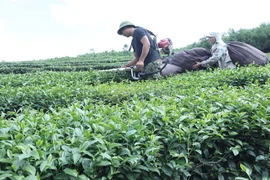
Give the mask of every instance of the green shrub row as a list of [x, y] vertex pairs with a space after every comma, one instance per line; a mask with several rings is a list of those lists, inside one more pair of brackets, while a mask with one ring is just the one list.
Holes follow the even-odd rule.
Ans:
[[[198, 88], [194, 87], [189, 89], [181, 88], [165, 92], [158, 96], [150, 92], [140, 93], [134, 96], [114, 105], [104, 105], [104, 101], [93, 103], [91, 97], [85, 97], [84, 102], [75, 103], [67, 108], [51, 109], [51, 113], [38, 112], [30, 109], [23, 112], [12, 119], [6, 119], [3, 115], [0, 124], [0, 138], [1, 142], [0, 159], [0, 179], [98, 179], [206, 179], [265, 179], [270, 178], [269, 172], [270, 166], [269, 148], [270, 144], [270, 98], [269, 84], [261, 85], [250, 84], [244, 87], [229, 86], [225, 85], [218, 87]], [[108, 90], [107, 99], [115, 100], [116, 96], [124, 93], [127, 89], [119, 93]], [[141, 99], [143, 94], [148, 97]], [[119, 87], [124, 88], [123, 83]], [[160, 84], [165, 85], [165, 81]], [[173, 81], [169, 81], [167, 85]]]
[[[219, 88], [224, 86], [231, 86], [244, 87], [250, 84], [257, 84], [259, 85], [269, 83], [269, 66], [265, 67], [248, 67], [225, 71], [216, 70], [208, 72], [204, 71], [184, 73], [174, 77], [163, 78], [157, 81], [151, 80], [127, 83], [129, 74], [125, 72], [105, 72], [89, 71], [88, 74], [84, 72], [78, 73], [39, 73], [32, 74], [32, 78], [29, 78], [30, 74], [25, 75], [16, 80], [17, 75], [11, 76], [3, 76], [3, 81], [1, 81], [0, 98], [0, 107], [2, 112], [17, 111], [23, 109], [28, 106], [37, 110], [42, 109], [46, 111], [51, 107], [66, 107], [72, 102], [80, 102], [87, 98], [91, 99], [93, 103], [99, 102], [115, 104], [123, 102], [122, 101], [131, 99], [137, 96], [143, 99], [147, 99], [150, 93], [158, 97], [159, 97], [165, 93], [170, 95], [177, 93], [179, 89], [184, 89], [189, 92], [193, 89], [212, 88], [212, 87]], [[14, 79], [10, 81], [9, 79]]]
[[64, 72], [88, 71], [92, 69], [101, 70], [117, 68], [122, 67], [120, 66], [124, 64], [122, 63], [109, 63], [105, 64], [86, 65], [74, 66], [68, 65], [56, 66], [58, 65], [50, 66], [46, 66], [40, 67], [40, 68], [35, 65], [34, 67], [28, 66], [30, 67], [19, 67], [21, 66], [15, 67], [0, 67], [0, 74], [11, 74], [11, 73], [15, 74], [19, 74], [32, 73], [44, 71], [54, 71], [59, 72], [63, 71]]
[[114, 63], [120, 64], [129, 61], [125, 59], [121, 60], [111, 60], [93, 61], [70, 61], [52, 62], [48, 61], [42, 62], [34, 62], [36, 61], [30, 62], [32, 61], [28, 62], [4, 62], [0, 63], [0, 67], [2, 68], [6, 67], [11, 68], [16, 68], [21, 67], [21, 68], [25, 67], [38, 68], [50, 67], [57, 66], [87, 66], [104, 65], [108, 65]]

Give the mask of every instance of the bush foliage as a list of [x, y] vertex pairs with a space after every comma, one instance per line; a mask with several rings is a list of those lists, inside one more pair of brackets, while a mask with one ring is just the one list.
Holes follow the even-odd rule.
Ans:
[[24, 74], [2, 75], [1, 80], [1, 103], [0, 138], [1, 142], [0, 161], [0, 179], [265, 179], [269, 178], [270, 161], [269, 157], [270, 137], [270, 100], [269, 88], [270, 82], [269, 75], [270, 65], [262, 67], [243, 67], [236, 70], [215, 70], [191, 72], [158, 80], [138, 81], [133, 82], [123, 78], [119, 81], [114, 81], [104, 72], [45, 72]]
[[141, 179], [145, 180], [152, 179], [161, 180], [165, 179], [242, 180], [260, 179], [265, 180], [270, 179], [270, 82], [270, 65], [256, 67], [251, 65], [233, 70], [210, 69], [202, 71], [187, 72], [175, 76], [153, 80], [132, 81], [128, 73], [120, 71], [99, 71], [102, 69], [118, 67], [130, 59], [133, 55], [128, 52], [113, 52], [94, 53], [72, 57], [57, 58], [24, 62], [1, 62], [0, 67], [0, 112], [0, 180], [45, 180], [56, 179], [84, 180], [93, 179], [97, 180], [112, 179]]

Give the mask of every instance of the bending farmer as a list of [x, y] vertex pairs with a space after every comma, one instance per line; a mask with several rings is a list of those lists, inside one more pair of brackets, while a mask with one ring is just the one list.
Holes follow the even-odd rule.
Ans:
[[[134, 57], [130, 62], [123, 66], [121, 67], [128, 67], [136, 65], [136, 68], [141, 68], [145, 74], [150, 73], [151, 77], [156, 78], [161, 77], [160, 73], [160, 69], [162, 65], [162, 63], [158, 49], [155, 44], [155, 43], [146, 29], [139, 27], [135, 26], [135, 25], [128, 21], [125, 21], [120, 24], [119, 29], [117, 32], [120, 35], [124, 35], [122, 36], [128, 37], [132, 36], [133, 38], [131, 44], [132, 47], [134, 51]], [[151, 74], [151, 73], [156, 72], [158, 73]]]
[[213, 66], [217, 61], [218, 63], [219, 68], [224, 69], [233, 69], [236, 67], [233, 63], [229, 55], [228, 51], [227, 46], [223, 41], [221, 38], [220, 34], [215, 32], [211, 32], [207, 37], [209, 38], [211, 45], [212, 43], [211, 52], [212, 56], [208, 59], [204, 61], [200, 62], [196, 62], [196, 63], [197, 64], [193, 65], [193, 69], [196, 69], [200, 67], [200, 66], [205, 67]]

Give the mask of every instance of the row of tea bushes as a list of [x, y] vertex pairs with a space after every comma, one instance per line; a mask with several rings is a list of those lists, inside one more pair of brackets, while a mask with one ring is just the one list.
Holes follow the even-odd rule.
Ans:
[[[157, 96], [149, 91], [143, 94], [148, 94], [148, 98], [142, 100], [139, 94], [114, 105], [107, 104], [101, 101], [93, 104], [91, 98], [85, 99], [84, 103], [73, 103], [67, 108], [51, 109], [51, 113], [39, 112], [30, 109], [26, 110], [11, 119], [6, 119], [3, 114], [0, 121], [0, 138], [1, 142], [0, 159], [0, 179], [8, 178], [14, 179], [162, 179], [269, 179], [270, 159], [269, 153], [270, 141], [270, 98], [269, 84], [261, 85], [251, 84], [243, 88], [224, 85], [219, 88], [214, 87], [191, 89], [176, 89], [171, 93], [167, 93]], [[125, 84], [119, 84], [123, 89]], [[143, 84], [146, 88], [148, 83]], [[165, 85], [165, 80], [161, 83]], [[108, 99], [113, 97], [108, 95]]]
[[262, 85], [269, 82], [269, 70], [270, 66], [260, 67], [251, 67], [241, 68], [237, 70], [231, 70], [223, 71], [215, 70], [210, 72], [204, 71], [184, 73], [175, 77], [163, 78], [157, 81], [153, 80], [136, 82], [127, 81], [128, 74], [124, 72], [100, 72], [96, 71], [84, 72], [73, 72], [69, 73], [65, 72], [55, 73], [56, 72], [44, 73], [37, 73], [22, 75], [8, 75], [2, 76], [0, 94], [0, 107], [2, 112], [7, 112], [20, 111], [25, 108], [33, 108], [38, 110], [42, 109], [46, 111], [50, 108], [66, 107], [73, 102], [82, 102], [86, 99], [91, 99], [92, 103], [100, 102], [107, 104], [118, 104], [125, 100], [131, 100], [135, 97], [142, 99], [148, 99], [152, 96], [159, 97], [164, 94], [172, 95], [178, 92], [179, 90], [192, 91], [215, 87], [220, 89], [224, 86], [231, 86], [244, 87], [250, 84], [255, 84]]

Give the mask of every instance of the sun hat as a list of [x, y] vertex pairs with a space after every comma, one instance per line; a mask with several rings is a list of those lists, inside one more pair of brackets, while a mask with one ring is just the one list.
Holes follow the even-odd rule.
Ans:
[[118, 31], [116, 32], [120, 35], [122, 35], [122, 32], [123, 28], [128, 27], [134, 27], [135, 29], [135, 25], [132, 23], [128, 21], [123, 21], [120, 25]]
[[207, 35], [205, 36], [208, 37], [215, 37], [219, 34], [216, 32], [212, 32]]
[[172, 45], [172, 41], [168, 38], [163, 38], [165, 39], [161, 39], [158, 43], [158, 47], [161, 48], [165, 48], [163, 47], [168, 46]]

